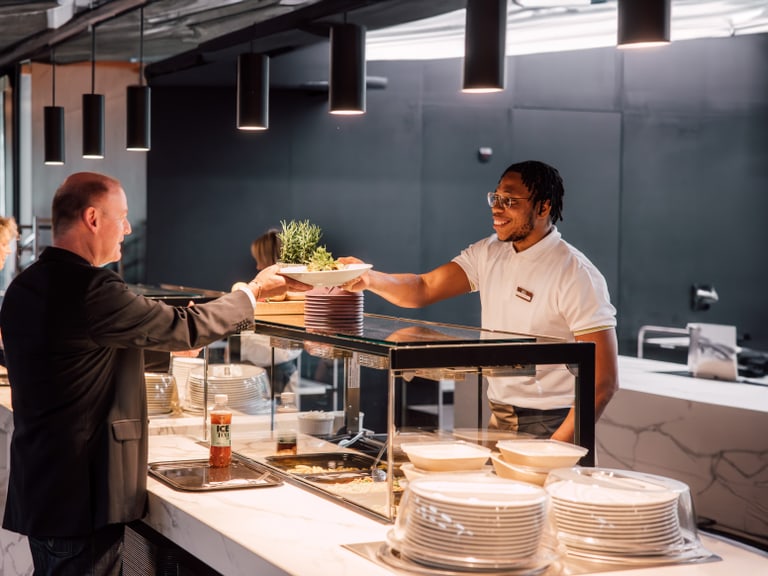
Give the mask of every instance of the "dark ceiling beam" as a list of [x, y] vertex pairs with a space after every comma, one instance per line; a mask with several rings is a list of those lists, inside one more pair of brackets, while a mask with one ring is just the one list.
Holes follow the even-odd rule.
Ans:
[[[321, 30], [316, 25], [319, 20], [336, 16], [343, 17], [344, 13], [349, 13], [371, 5], [387, 3], [380, 0], [323, 0], [262, 22], [258, 22], [248, 27], [205, 42], [193, 49], [149, 65], [145, 69], [145, 77], [149, 79], [208, 63], [205, 54], [216, 52], [247, 44], [253, 40], [297, 30]], [[355, 20], [350, 14], [350, 22]]]
[[144, 5], [149, 4], [151, 0], [114, 0], [78, 14], [65, 24], [56, 29], [51, 29], [27, 39], [0, 53], [0, 75], [6, 73], [8, 69], [20, 62], [47, 54], [51, 47], [58, 45], [82, 33], [86, 32], [93, 26], [132, 11]]

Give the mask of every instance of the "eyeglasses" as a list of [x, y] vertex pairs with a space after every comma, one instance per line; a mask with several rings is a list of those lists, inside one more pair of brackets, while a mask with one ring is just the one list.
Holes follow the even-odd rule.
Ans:
[[492, 208], [497, 205], [500, 207], [505, 209], [517, 207], [520, 201], [530, 199], [530, 197], [513, 197], [501, 195], [494, 192], [487, 192], [487, 199], [488, 205]]

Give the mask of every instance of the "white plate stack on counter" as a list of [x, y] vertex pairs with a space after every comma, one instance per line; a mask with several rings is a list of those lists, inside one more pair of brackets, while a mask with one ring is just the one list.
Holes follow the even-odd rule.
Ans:
[[693, 562], [707, 559], [712, 555], [703, 548], [698, 538], [690, 491], [686, 484], [672, 479], [638, 472], [600, 468], [575, 468], [550, 471], [545, 488], [550, 497], [558, 541], [566, 547], [569, 556], [619, 564], [649, 565], [676, 562]]
[[543, 488], [524, 483], [505, 480], [484, 472], [458, 474], [442, 473], [419, 478], [409, 482], [400, 505], [397, 521], [387, 538], [388, 549], [383, 552], [401, 563], [444, 569], [471, 572], [481, 572], [502, 570], [511, 574], [539, 573], [557, 559], [554, 542], [545, 529], [548, 523], [548, 497]]
[[[246, 414], [262, 414], [271, 412], [271, 402], [269, 380], [268, 376], [264, 368], [246, 364], [210, 364], [208, 368], [208, 404], [212, 405], [215, 394], [226, 394], [228, 398], [228, 406], [233, 410]], [[191, 370], [188, 377], [185, 409], [191, 412], [202, 413], [205, 402], [205, 383], [202, 366]]]

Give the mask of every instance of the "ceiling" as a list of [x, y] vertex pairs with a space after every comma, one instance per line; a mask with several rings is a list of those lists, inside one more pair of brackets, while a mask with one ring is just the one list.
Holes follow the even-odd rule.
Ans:
[[[52, 54], [58, 64], [90, 61], [94, 37], [96, 61], [137, 61], [142, 55], [148, 80], [211, 63], [235, 61], [236, 55], [247, 50], [274, 56], [327, 39], [330, 25], [344, 20], [366, 26], [368, 59], [443, 58], [463, 56], [464, 0], [36, 0], [30, 1], [0, 0], [0, 76], [26, 60], [50, 62]], [[508, 0], [507, 54], [586, 48], [615, 44], [617, 0]], [[672, 40], [711, 36], [727, 36], [768, 31], [768, 0], [672, 0]], [[143, 52], [140, 52], [140, 15], [143, 8], [144, 30]]]
[[144, 28], [143, 59], [147, 66], [147, 76], [159, 75], [194, 66], [246, 50], [267, 53], [273, 55], [327, 39], [330, 23], [346, 21], [366, 26], [370, 31], [463, 8], [467, 0], [89, 0], [28, 1], [0, 0], [0, 73], [25, 60], [50, 61], [52, 46], [56, 63], [90, 61], [94, 35], [96, 61], [138, 61], [140, 56], [140, 13], [143, 6]]

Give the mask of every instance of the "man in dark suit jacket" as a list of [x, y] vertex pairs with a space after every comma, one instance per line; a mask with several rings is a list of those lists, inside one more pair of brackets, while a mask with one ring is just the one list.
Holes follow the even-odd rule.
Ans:
[[7, 290], [0, 314], [0, 326], [4, 337], [14, 416], [9, 487], [3, 527], [28, 536], [36, 574], [114, 574], [119, 574], [124, 523], [140, 518], [145, 514], [148, 440], [148, 419], [144, 378], [143, 349], [172, 351], [199, 348], [251, 324], [257, 299], [309, 288], [279, 275], [275, 266], [260, 272], [251, 282], [211, 302], [191, 307], [174, 307], [134, 294], [117, 274], [101, 266], [120, 260], [122, 238], [131, 232], [125, 193], [117, 180], [93, 172], [70, 175], [56, 192], [52, 203], [52, 247], [46, 248], [37, 261], [16, 277]]

